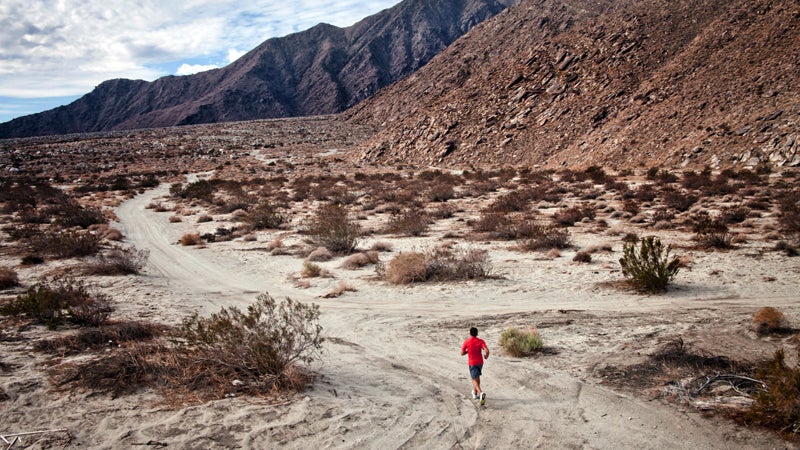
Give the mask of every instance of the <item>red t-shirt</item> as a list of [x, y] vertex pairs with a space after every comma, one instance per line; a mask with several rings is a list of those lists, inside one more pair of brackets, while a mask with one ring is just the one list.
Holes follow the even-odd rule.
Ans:
[[466, 339], [462, 345], [462, 351], [466, 350], [468, 357], [468, 365], [473, 366], [482, 365], [484, 361], [482, 353], [482, 349], [487, 348], [485, 341], [477, 337], [471, 336]]

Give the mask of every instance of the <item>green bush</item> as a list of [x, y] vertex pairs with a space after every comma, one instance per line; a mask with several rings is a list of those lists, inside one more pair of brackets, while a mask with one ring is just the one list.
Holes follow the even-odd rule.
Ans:
[[31, 238], [31, 249], [35, 252], [42, 252], [53, 256], [57, 258], [66, 258], [90, 256], [96, 254], [100, 248], [101, 238], [95, 234], [84, 231], [70, 230], [72, 231], [54, 232], [47, 232]]
[[355, 250], [361, 230], [358, 222], [350, 218], [347, 209], [337, 204], [325, 204], [318, 209], [315, 214], [304, 222], [304, 232], [312, 237], [316, 244], [324, 247], [334, 253], [341, 254], [349, 254]]
[[654, 293], [665, 290], [667, 285], [675, 276], [678, 272], [680, 263], [676, 256], [670, 259], [671, 246], [664, 247], [660, 240], [653, 236], [643, 237], [640, 241], [625, 244], [623, 250], [623, 257], [619, 260], [622, 267], [622, 273], [635, 288], [644, 292]]
[[512, 327], [503, 331], [500, 338], [500, 346], [510, 355], [516, 357], [528, 356], [540, 352], [543, 348], [543, 342], [537, 330], [533, 329], [522, 331]]
[[296, 362], [311, 363], [317, 355], [324, 340], [321, 334], [322, 328], [319, 324], [319, 307], [313, 304], [307, 305], [287, 299], [280, 303], [266, 293], [259, 296], [255, 304], [249, 306], [245, 313], [234, 307], [224, 308], [207, 318], [201, 318], [196, 315], [183, 321], [180, 336], [185, 339], [192, 359], [198, 362], [207, 361], [233, 369], [243, 378], [281, 387], [288, 380]]

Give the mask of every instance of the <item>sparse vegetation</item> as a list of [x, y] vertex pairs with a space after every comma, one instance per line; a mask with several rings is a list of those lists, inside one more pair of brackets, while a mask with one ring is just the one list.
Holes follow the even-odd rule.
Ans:
[[628, 282], [638, 290], [645, 292], [652, 293], [663, 291], [671, 280], [675, 277], [679, 270], [680, 263], [677, 257], [670, 258], [671, 245], [665, 247], [660, 240], [653, 236], [644, 237], [637, 243], [625, 243], [623, 250], [623, 256], [620, 260], [623, 275], [627, 278]]
[[540, 352], [543, 348], [543, 342], [537, 330], [533, 329], [525, 330], [520, 330], [516, 328], [507, 328], [501, 333], [499, 345], [509, 354], [514, 357], [520, 357], [529, 356]]

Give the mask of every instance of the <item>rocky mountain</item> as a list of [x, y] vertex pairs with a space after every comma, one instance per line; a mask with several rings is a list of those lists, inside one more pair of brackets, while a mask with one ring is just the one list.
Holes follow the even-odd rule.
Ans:
[[489, 164], [520, 164], [547, 167], [641, 167], [661, 165], [676, 167], [752, 167], [766, 162], [774, 166], [800, 166], [800, 4], [795, 0], [526, 0], [471, 30], [414, 75], [385, 89], [348, 112], [350, 121], [380, 125], [383, 130], [363, 146], [362, 160], [369, 161], [480, 167]]
[[282, 117], [315, 115], [339, 112], [357, 103], [383, 87], [407, 76], [417, 70], [469, 29], [500, 12], [518, 0], [406, 0], [401, 3], [346, 28], [320, 24], [306, 31], [267, 41], [227, 67], [189, 76], [168, 76], [152, 82], [121, 79], [103, 82], [90, 93], [68, 105], [0, 124], [0, 138], [4, 138], [181, 125]]

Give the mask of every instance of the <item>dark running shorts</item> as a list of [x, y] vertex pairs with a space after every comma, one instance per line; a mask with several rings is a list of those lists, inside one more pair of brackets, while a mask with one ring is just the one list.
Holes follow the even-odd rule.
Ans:
[[481, 376], [482, 366], [483, 365], [477, 365], [475, 366], [469, 366], [470, 375], [472, 379], [473, 379], [477, 378]]

